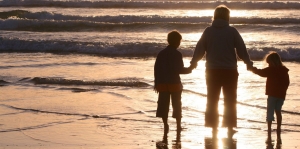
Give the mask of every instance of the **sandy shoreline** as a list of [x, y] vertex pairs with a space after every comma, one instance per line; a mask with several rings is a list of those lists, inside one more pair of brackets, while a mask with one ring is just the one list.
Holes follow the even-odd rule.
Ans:
[[[121, 148], [130, 149], [155, 149], [157, 142], [162, 141], [163, 135], [163, 128], [161, 119], [155, 117], [155, 110], [143, 111], [136, 111], [126, 107], [126, 103], [122, 97], [117, 96], [106, 93], [100, 93], [94, 94], [84, 93], [79, 96], [75, 96], [68, 94], [60, 94], [61, 98], [65, 98], [64, 103], [55, 96], [50, 100], [43, 99], [42, 102], [33, 102], [29, 104], [25, 100], [9, 101], [3, 101], [0, 107], [0, 149], [50, 149], [54, 148], [65, 149], [117, 149]], [[183, 131], [181, 132], [180, 139], [176, 137], [175, 119], [169, 118], [170, 130], [168, 136], [168, 148], [176, 148], [189, 149], [193, 148], [202, 149], [212, 149], [211, 140], [211, 130], [203, 126], [202, 120], [187, 119], [183, 118]], [[265, 141], [267, 133], [265, 129], [252, 129], [245, 127], [237, 128], [238, 132], [233, 137], [233, 145], [226, 137], [226, 129], [219, 129], [218, 149], [260, 149], [267, 148]], [[300, 147], [300, 133], [296, 131], [292, 132], [283, 130], [282, 135], [282, 149], [295, 149]], [[35, 110], [45, 104], [45, 108], [43, 111]], [[14, 107], [25, 107], [21, 109], [12, 108], [4, 105], [10, 105]], [[93, 110], [102, 115], [94, 117]], [[276, 132], [272, 131], [273, 139], [276, 140]], [[68, 112], [60, 113], [55, 110], [61, 111], [61, 108]], [[196, 116], [202, 118], [204, 114], [200, 114]], [[52, 94], [48, 94], [42, 97], [48, 97]], [[147, 107], [151, 110], [155, 107]], [[88, 115], [79, 113], [89, 113]]]
[[[156, 149], [156, 142], [163, 140], [163, 129], [161, 119], [154, 117], [157, 104], [157, 95], [153, 90], [151, 86], [139, 88], [132, 87], [88, 86], [77, 85], [73, 86], [59, 85], [36, 84], [26, 81], [11, 81], [12, 83], [1, 87], [0, 92], [0, 149], [116, 149]], [[252, 80], [249, 86], [249, 79], [253, 78], [251, 73], [241, 70], [241, 84], [239, 90], [243, 98], [238, 101], [247, 105], [238, 104], [238, 131], [234, 136], [234, 144], [230, 148], [226, 140], [226, 131], [221, 129], [219, 134], [218, 149], [263, 149], [267, 148], [265, 141], [267, 135], [265, 119], [266, 104], [264, 90], [258, 90], [261, 85], [256, 86], [257, 80]], [[168, 137], [168, 148], [197, 149], [210, 149], [210, 130], [204, 127], [205, 95], [202, 91], [203, 86], [195, 86], [187, 83], [185, 87], [192, 90], [183, 93], [183, 114], [182, 125], [185, 129], [181, 132], [180, 141], [176, 141], [175, 119], [169, 118], [170, 130]], [[137, 79], [142, 82], [152, 79], [153, 61], [127, 60], [98, 60], [104, 63], [113, 65], [104, 65], [100, 68], [81, 66], [85, 69], [92, 69], [87, 72], [98, 70], [95, 76], [85, 73], [78, 77], [79, 79], [98, 80], [129, 76], [147, 79]], [[299, 115], [298, 85], [293, 85], [289, 91], [289, 96], [283, 107], [286, 112], [283, 116], [282, 149], [295, 149], [300, 148]], [[72, 78], [73, 74], [78, 76], [77, 65], [65, 68], [50, 67], [32, 69], [27, 67], [10, 70], [11, 76], [17, 75], [21, 72], [31, 72], [29, 78], [48, 76], [56, 76], [56, 73], [61, 71], [66, 78]], [[298, 64], [288, 62], [294, 82], [298, 82]], [[184, 79], [184, 82], [193, 82], [195, 77], [198, 84], [203, 85], [204, 79], [198, 77], [200, 72], [196, 72]], [[126, 74], [121, 73], [112, 75], [109, 70], [116, 70], [127, 73], [130, 68], [130, 73]], [[192, 88], [197, 88], [197, 92], [193, 92]], [[48, 72], [41, 76], [40, 72]], [[276, 134], [273, 130], [274, 141]], [[81, 93], [73, 91], [83, 90]], [[223, 111], [222, 106], [218, 111]], [[8, 69], [2, 72], [8, 73]], [[222, 112], [219, 117], [222, 118]]]
[[[81, 148], [92, 149], [116, 149], [120, 148], [141, 149], [152, 149], [156, 148], [156, 143], [162, 140], [162, 129], [159, 123], [155, 126], [150, 126], [145, 127], [143, 123], [134, 124], [136, 129], [134, 132], [127, 131], [126, 128], [121, 128], [131, 122], [125, 121], [121, 122], [117, 120], [113, 120], [89, 118], [76, 118], [59, 124], [54, 124], [48, 127], [36, 126], [33, 128], [23, 129], [5, 132], [1, 132], [0, 135], [1, 139], [0, 144], [1, 149], [40, 148], [58, 148], [65, 149], [74, 148], [83, 149]], [[226, 138], [226, 130], [220, 129], [219, 138], [217, 142], [218, 148], [241, 149], [257, 149], [268, 148], [264, 142], [266, 137], [266, 131], [262, 130], [238, 129], [238, 132], [234, 135], [233, 143]], [[202, 127], [198, 127], [195, 131], [188, 128], [184, 129], [181, 133], [180, 140], [176, 136], [176, 129], [171, 127], [170, 133], [168, 135], [168, 148], [187, 148], [210, 149], [214, 148], [211, 141], [212, 141], [209, 135], [210, 131], [209, 129]], [[300, 147], [300, 137], [299, 133], [293, 132], [282, 132], [282, 149], [295, 149]], [[105, 128], [108, 123], [115, 128]], [[275, 141], [276, 139], [276, 135], [274, 130], [273, 135]], [[151, 131], [146, 129], [148, 129], [147, 127], [152, 127]], [[274, 149], [276, 146], [276, 142], [274, 142]], [[153, 129], [155, 127], [158, 129]]]

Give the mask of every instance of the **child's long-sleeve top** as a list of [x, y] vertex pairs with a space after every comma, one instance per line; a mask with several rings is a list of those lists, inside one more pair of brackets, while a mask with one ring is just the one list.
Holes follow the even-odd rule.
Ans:
[[287, 90], [290, 82], [288, 73], [289, 69], [284, 66], [279, 66], [281, 67], [267, 67], [263, 69], [258, 69], [254, 67], [252, 71], [256, 74], [262, 77], [267, 77], [266, 86], [266, 95], [272, 96], [275, 97], [285, 99]]
[[180, 74], [185, 74], [190, 73], [190, 70], [184, 67], [184, 64], [182, 58], [182, 54], [175, 48], [171, 46], [167, 46], [166, 48], [159, 52], [159, 53], [156, 59], [154, 69], [154, 75], [155, 79], [154, 81], [156, 86], [159, 85], [166, 85], [164, 84], [172, 85], [179, 90], [183, 89], [182, 88]]

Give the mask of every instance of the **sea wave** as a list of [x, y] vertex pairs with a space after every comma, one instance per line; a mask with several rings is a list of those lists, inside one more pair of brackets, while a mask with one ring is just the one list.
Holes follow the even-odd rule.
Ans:
[[[75, 62], [69, 63], [65, 62], [67, 63], [59, 63], [43, 64], [30, 64], [18, 65], [14, 65], [0, 66], [0, 69], [4, 69], [17, 68], [32, 67], [32, 68], [41, 67], [45, 68], [46, 67], [53, 67], [53, 66], [55, 67], [61, 65], [65, 66], [67, 65], [72, 66], [77, 65], [75, 66], [85, 65], [87, 66], [98, 65], [97, 63], [87, 62], [89, 63]], [[1, 81], [0, 79], [0, 84], [4, 82], [2, 82], [1, 83], [2, 79]], [[23, 79], [25, 79], [24, 77]]]
[[91, 81], [77, 80], [58, 78], [50, 78], [52, 77], [46, 78], [36, 77], [30, 80], [36, 84], [44, 84], [63, 85], [86, 85], [91, 86], [89, 85], [96, 86], [114, 86], [133, 87], [144, 87], [151, 86], [147, 83], [143, 82], [136, 78], [124, 78], [112, 80], [96, 81]]
[[[65, 15], [48, 12], [33, 12], [22, 10], [11, 10], [13, 11], [0, 12], [0, 30], [21, 31], [55, 32], [72, 31], [78, 32], [83, 31], [110, 32], [120, 32], [118, 31], [128, 32], [135, 31], [133, 32], [154, 31], [159, 31], [162, 29], [171, 30], [175, 28], [183, 32], [190, 32], [204, 28], [210, 25], [211, 21], [211, 17], [207, 16], [202, 17], [180, 16], [176, 16], [172, 17], [168, 16], [150, 15], [142, 15], [138, 16], [132, 15], [108, 16], [81, 16]], [[244, 31], [279, 30], [284, 30], [290, 32], [294, 32], [299, 30], [300, 18], [271, 18], [253, 17], [249, 18], [241, 17], [232, 17], [230, 21], [231, 26], [237, 26]]]
[[[85, 22], [108, 23], [135, 23], [139, 22], [158, 23], [158, 22], [165, 23], [171, 22], [176, 23], [204, 23], [211, 22], [211, 16], [204, 16], [200, 17], [194, 16], [171, 16], [149, 15], [125, 15], [111, 16], [107, 15], [101, 16], [87, 16], [71, 15], [67, 15], [50, 12], [45, 11], [39, 12], [32, 12], [25, 10], [13, 10], [9, 11], [0, 12], [0, 17], [2, 21], [9, 20], [23, 20], [46, 21], [53, 21], [51, 22], [58, 21], [56, 22], [63, 21], [78, 21]], [[300, 24], [300, 18], [279, 18], [275, 17], [271, 18], [257, 17], [231, 17], [230, 23], [235, 24]]]
[[54, 0], [43, 0], [39, 1], [35, 0], [2, 0], [0, 3], [0, 7], [16, 7], [14, 6], [23, 7], [51, 7], [74, 8], [143, 8], [178, 9], [199, 9], [214, 8], [220, 4], [224, 4], [231, 8], [240, 9], [300, 9], [300, 3], [296, 1], [287, 2], [281, 1], [222, 1], [142, 1], [144, 0], [136, 1], [122, 1], [104, 0], [100, 1], [88, 0], [82, 1], [62, 0], [58, 1]]
[[5, 85], [9, 84], [9, 82], [2, 80], [0, 80], [0, 87], [3, 86], [7, 86]]
[[5, 81], [3, 81], [5, 80], [0, 80], [0, 84], [1, 84], [10, 83]]
[[[45, 40], [25, 40], [12, 38], [8, 38], [0, 37], [0, 52], [21, 52], [25, 53], [30, 52], [34, 53], [37, 52], [53, 53], [76, 54], [87, 54], [103, 56], [116, 57], [153, 57], [157, 56], [158, 52], [166, 47], [165, 43], [145, 42], [116, 43], [96, 42], [83, 42], [67, 41]], [[264, 47], [258, 48], [252, 47], [254, 48], [248, 48], [248, 52], [252, 60], [262, 60], [266, 54], [270, 51], [274, 51], [278, 52], [283, 60], [288, 61], [300, 61], [300, 48], [292, 47], [283, 48], [273, 47]], [[191, 57], [193, 54], [194, 46], [190, 45], [187, 47], [181, 46], [180, 50], [184, 57]]]

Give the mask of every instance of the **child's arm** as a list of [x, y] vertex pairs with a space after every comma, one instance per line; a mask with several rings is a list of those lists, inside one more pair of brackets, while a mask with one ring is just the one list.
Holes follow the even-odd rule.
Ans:
[[188, 68], [183, 67], [180, 73], [181, 74], [188, 74], [192, 72], [193, 68], [192, 67], [188, 67]]
[[269, 67], [263, 69], [259, 69], [255, 67], [253, 67], [252, 69], [251, 67], [251, 71], [256, 74], [262, 77], [267, 77], [268, 76], [270, 71], [269, 72]]
[[175, 68], [176, 67], [178, 73], [181, 74], [187, 74], [191, 73], [193, 68], [189, 67], [184, 67], [184, 64], [182, 55], [180, 53], [180, 57], [177, 57], [176, 63], [175, 60], [173, 63]]

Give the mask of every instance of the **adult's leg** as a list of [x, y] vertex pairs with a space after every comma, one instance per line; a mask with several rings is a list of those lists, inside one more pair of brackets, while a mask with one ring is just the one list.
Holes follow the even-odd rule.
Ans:
[[222, 82], [220, 81], [222, 76], [220, 76], [220, 74], [218, 70], [206, 70], [206, 76], [207, 94], [207, 100], [205, 116], [205, 126], [207, 127], [211, 127], [212, 129], [212, 136], [213, 138], [217, 138], [219, 119], [218, 105], [220, 93], [221, 92]]
[[219, 82], [215, 81], [214, 79], [209, 77], [209, 78], [206, 79], [207, 87], [207, 100], [205, 116], [205, 126], [210, 127], [214, 129], [215, 129], [218, 127], [219, 121], [219, 115], [218, 106], [219, 98], [221, 90], [221, 86]]
[[237, 70], [224, 70], [223, 86], [224, 104], [224, 113], [222, 125], [224, 127], [228, 127], [228, 138], [232, 138], [235, 132], [232, 128], [237, 126], [237, 112], [236, 108], [237, 98], [237, 88], [238, 78], [238, 74]]

